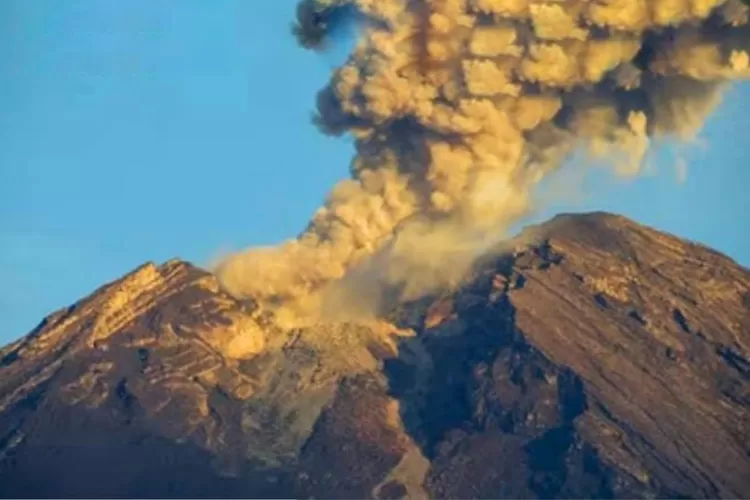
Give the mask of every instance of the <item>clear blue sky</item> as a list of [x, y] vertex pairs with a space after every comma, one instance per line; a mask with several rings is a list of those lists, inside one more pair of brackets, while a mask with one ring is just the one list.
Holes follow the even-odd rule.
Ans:
[[[0, 9], [0, 282], [0, 345], [26, 333], [47, 313], [69, 304], [147, 260], [162, 261], [177, 256], [203, 264], [223, 250], [276, 242], [299, 233], [334, 181], [346, 175], [351, 152], [350, 143], [320, 136], [309, 121], [316, 91], [325, 83], [335, 56], [319, 57], [297, 48], [289, 33], [296, 0], [1, 0]], [[746, 265], [750, 264], [750, 209], [747, 192], [750, 181], [748, 141], [750, 129], [750, 87], [736, 87], [703, 134], [710, 146], [688, 150], [688, 182], [677, 184], [670, 160], [663, 153], [654, 156], [659, 173], [616, 188], [590, 182], [588, 199], [583, 204], [553, 207], [571, 210], [607, 209], [717, 248]]]

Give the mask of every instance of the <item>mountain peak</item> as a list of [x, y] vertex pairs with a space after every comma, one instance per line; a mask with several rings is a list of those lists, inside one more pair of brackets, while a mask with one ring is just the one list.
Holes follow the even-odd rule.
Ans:
[[[216, 318], [208, 317], [202, 319], [209, 323], [224, 320], [231, 323], [233, 319], [242, 323], [243, 331], [251, 331], [253, 323], [246, 321], [245, 306], [222, 292], [215, 277], [185, 261], [174, 259], [158, 266], [152, 262], [146, 263], [119, 279], [101, 287], [88, 297], [67, 308], [50, 315], [27, 337], [16, 344], [19, 348], [13, 351], [18, 356], [47, 355], [46, 350], [91, 348], [96, 349], [112, 336], [128, 331], [125, 327], [139, 322], [155, 312], [162, 314], [174, 313], [177, 318], [180, 308], [202, 309], [216, 314]], [[204, 341], [224, 347], [223, 351], [231, 357], [241, 357], [251, 355], [263, 348], [262, 335], [252, 336], [243, 335], [243, 342], [235, 342], [237, 335], [231, 333], [233, 327], [229, 327], [214, 334], [206, 334]], [[148, 343], [147, 339], [143, 336], [137, 342]], [[32, 343], [36, 347], [28, 349]]]
[[393, 324], [325, 324], [289, 330], [279, 327], [268, 314], [223, 292], [213, 275], [180, 260], [142, 266], [72, 306], [51, 315], [26, 337], [0, 350], [0, 494], [4, 496], [286, 496], [362, 498], [437, 497], [628, 497], [661, 496], [740, 497], [750, 491], [750, 429], [750, 272], [716, 252], [607, 213], [560, 216], [527, 229], [483, 258], [459, 288], [397, 307], [388, 319]]

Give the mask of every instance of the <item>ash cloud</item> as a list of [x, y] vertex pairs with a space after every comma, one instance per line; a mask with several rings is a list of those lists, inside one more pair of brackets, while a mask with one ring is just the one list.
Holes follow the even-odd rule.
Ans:
[[456, 282], [477, 255], [532, 209], [533, 188], [582, 147], [597, 157], [607, 158], [621, 175], [638, 174], [651, 138], [692, 139], [719, 102], [726, 84], [750, 77], [750, 8], [741, 0], [301, 0], [294, 32], [303, 47], [320, 49], [344, 23], [357, 22], [360, 38], [345, 64], [338, 68], [318, 95], [316, 124], [326, 134], [351, 136], [356, 140], [350, 178], [337, 183], [302, 235], [275, 248], [253, 249], [226, 257], [214, 271], [233, 295], [253, 298], [294, 320], [327, 311], [357, 316], [376, 313], [384, 296], [407, 299]]

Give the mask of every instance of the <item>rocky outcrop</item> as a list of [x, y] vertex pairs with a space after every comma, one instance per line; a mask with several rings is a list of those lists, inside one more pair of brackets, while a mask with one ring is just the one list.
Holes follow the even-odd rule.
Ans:
[[486, 255], [459, 289], [399, 306], [380, 324], [335, 324], [292, 330], [278, 328], [271, 316], [222, 292], [212, 275], [181, 261], [145, 266], [48, 318], [26, 337], [0, 351], [0, 494], [4, 496], [132, 497], [179, 496], [378, 498], [631, 497], [748, 497], [750, 489], [750, 272], [718, 253], [610, 214], [560, 216]]

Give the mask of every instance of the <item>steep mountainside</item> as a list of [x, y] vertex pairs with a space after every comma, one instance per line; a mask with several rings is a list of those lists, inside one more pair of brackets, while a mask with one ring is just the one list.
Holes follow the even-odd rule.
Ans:
[[343, 498], [660, 497], [750, 497], [750, 272], [718, 253], [606, 213], [556, 217], [482, 260], [460, 289], [401, 306], [378, 324], [333, 324], [289, 331], [277, 327], [271, 316], [222, 292], [213, 276], [181, 261], [146, 265], [70, 307], [52, 314], [25, 338], [0, 350], [0, 495], [19, 497], [285, 496]]

